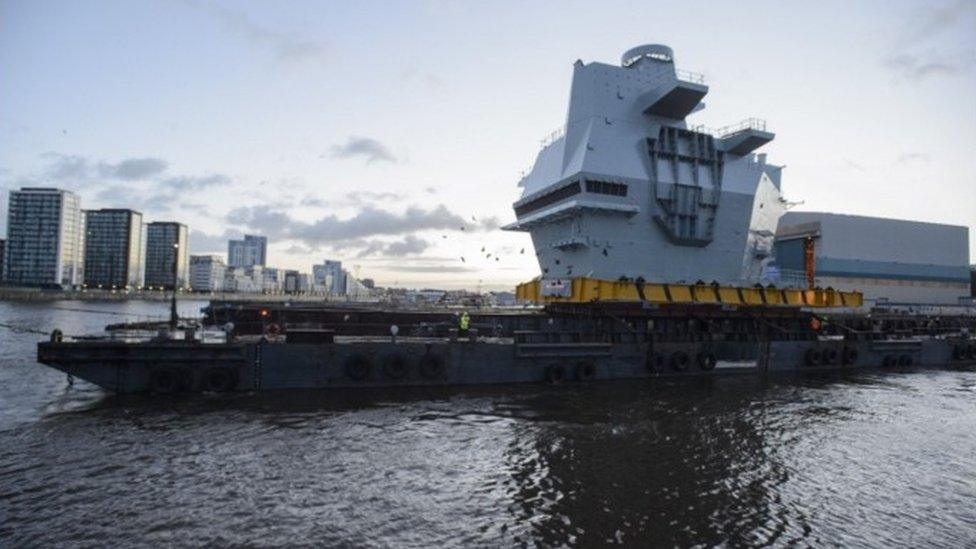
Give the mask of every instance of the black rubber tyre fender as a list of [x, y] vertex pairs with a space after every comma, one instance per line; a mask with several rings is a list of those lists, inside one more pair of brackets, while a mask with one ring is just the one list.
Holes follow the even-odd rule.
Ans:
[[804, 357], [804, 361], [806, 365], [810, 367], [819, 366], [822, 360], [822, 355], [821, 351], [817, 348], [810, 348], [805, 351]]
[[218, 393], [231, 391], [236, 387], [238, 380], [237, 374], [232, 369], [225, 367], [212, 367], [205, 372], [203, 377], [202, 384], [205, 391]]
[[857, 349], [853, 347], [845, 347], [842, 353], [842, 363], [845, 365], [855, 365], [859, 357], [859, 353]]
[[178, 380], [174, 370], [167, 368], [154, 369], [150, 374], [150, 379], [149, 384], [151, 392], [159, 394], [170, 394], [174, 392], [178, 389]]
[[714, 369], [716, 365], [717, 360], [714, 354], [708, 351], [702, 351], [696, 356], [696, 361], [700, 369], [704, 371], [709, 371]]
[[546, 381], [551, 384], [558, 384], [566, 380], [566, 372], [564, 367], [558, 364], [552, 364], [546, 370]]
[[832, 347], [828, 347], [822, 351], [822, 362], [827, 365], [832, 365], [837, 364], [839, 357], [840, 359], [839, 353], [837, 349]]
[[175, 374], [177, 382], [177, 390], [180, 392], [192, 392], [195, 388], [195, 379], [194, 372], [191, 368], [185, 367], [180, 367], [175, 369]]
[[579, 362], [576, 367], [576, 379], [579, 381], [590, 381], [596, 378], [597, 370], [596, 364], [593, 360], [587, 359]]
[[892, 367], [898, 364], [898, 358], [894, 355], [887, 355], [883, 358], [882, 365], [885, 367]]
[[647, 356], [646, 366], [649, 371], [656, 372], [664, 371], [667, 361], [664, 354], [659, 352], [649, 352]]
[[914, 357], [909, 354], [903, 354], [898, 357], [898, 365], [903, 367], [912, 366], [914, 363]]
[[368, 357], [361, 354], [356, 354], [351, 356], [345, 361], [344, 370], [347, 377], [356, 381], [365, 381], [369, 375], [371, 365]]
[[392, 353], [384, 357], [382, 369], [385, 377], [395, 380], [401, 380], [409, 376], [409, 363], [407, 359], [403, 354]]
[[432, 354], [426, 354], [420, 360], [419, 365], [419, 369], [421, 376], [427, 379], [432, 379], [442, 377], [446, 370], [446, 365], [444, 359], [438, 355]]
[[669, 363], [674, 371], [687, 371], [691, 363], [688, 353], [679, 350], [672, 353]]
[[956, 361], [961, 361], [967, 359], [968, 353], [968, 347], [964, 344], [957, 344], [953, 346], [952, 355], [952, 359]]

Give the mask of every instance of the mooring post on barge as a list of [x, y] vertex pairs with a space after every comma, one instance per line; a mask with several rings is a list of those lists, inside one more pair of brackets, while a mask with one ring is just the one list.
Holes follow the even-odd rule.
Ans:
[[177, 302], [178, 281], [179, 269], [179, 242], [173, 244], [173, 284], [170, 311], [169, 328], [171, 333], [177, 330], [179, 320]]

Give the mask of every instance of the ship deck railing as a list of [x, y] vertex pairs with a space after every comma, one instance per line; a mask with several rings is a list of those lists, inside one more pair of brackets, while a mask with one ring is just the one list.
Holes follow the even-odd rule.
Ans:
[[681, 69], [675, 69], [676, 76], [679, 80], [703, 85], [705, 84], [705, 75], [702, 73]]
[[767, 123], [765, 119], [751, 117], [736, 123], [720, 127], [712, 127], [702, 124], [690, 125], [689, 129], [694, 132], [708, 134], [720, 139], [726, 138], [742, 132], [755, 130], [756, 131], [767, 131]]
[[[165, 337], [161, 337], [159, 330], [133, 329], [117, 329], [96, 334], [64, 336], [63, 341], [68, 342], [79, 342], [90, 341], [124, 343], [136, 344], [157, 341], [186, 341], [186, 330], [181, 329]], [[212, 329], [214, 330], [195, 330], [193, 339], [196, 343], [207, 344], [227, 343], [226, 333], [222, 330]]]

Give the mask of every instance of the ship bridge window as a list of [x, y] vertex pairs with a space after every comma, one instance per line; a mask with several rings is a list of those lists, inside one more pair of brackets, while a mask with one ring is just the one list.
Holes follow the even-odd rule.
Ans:
[[576, 195], [581, 193], [581, 188], [579, 182], [574, 182], [572, 184], [540, 197], [515, 208], [516, 215], [521, 216], [537, 210], [560, 201], [571, 196]]
[[587, 180], [586, 183], [586, 191], [589, 193], [605, 194], [615, 196], [627, 196], [627, 185], [618, 183], [607, 182], [603, 181]]

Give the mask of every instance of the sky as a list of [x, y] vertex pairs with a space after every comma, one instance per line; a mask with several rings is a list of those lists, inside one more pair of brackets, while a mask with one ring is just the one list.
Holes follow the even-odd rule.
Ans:
[[[705, 74], [710, 89], [705, 109], [688, 120], [717, 128], [752, 116], [765, 119], [777, 139], [763, 149], [772, 163], [784, 164], [783, 192], [798, 208], [976, 226], [976, 0], [915, 2], [893, 1], [654, 2], [446, 2], [375, 2], [156, 0], [97, 1], [0, 0], [0, 207], [6, 212], [7, 190], [25, 186], [54, 186], [78, 192], [84, 208], [127, 207], [142, 211], [146, 220], [180, 221], [189, 225], [191, 253], [226, 253], [226, 240], [247, 233], [268, 235], [270, 265], [307, 271], [326, 258], [342, 260], [352, 273], [392, 286], [501, 289], [539, 274], [528, 235], [498, 229], [515, 218], [510, 205], [519, 197], [519, 173], [532, 166], [543, 136], [565, 123], [573, 61], [618, 63], [622, 52], [641, 43], [664, 43], [674, 48], [677, 67]], [[976, 233], [970, 230], [971, 256], [975, 262]], [[482, 246], [501, 258], [484, 258]]]

